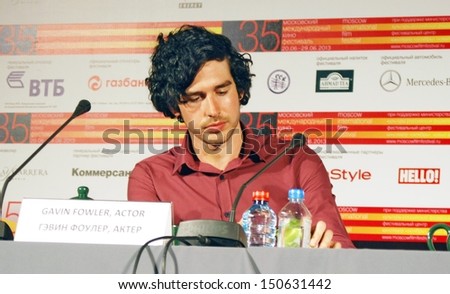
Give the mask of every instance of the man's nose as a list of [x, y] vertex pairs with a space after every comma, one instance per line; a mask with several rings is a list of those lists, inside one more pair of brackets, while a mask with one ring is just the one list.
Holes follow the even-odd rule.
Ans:
[[212, 96], [208, 96], [204, 101], [205, 106], [205, 110], [206, 114], [210, 117], [217, 117], [220, 113], [220, 108], [219, 103], [216, 97]]

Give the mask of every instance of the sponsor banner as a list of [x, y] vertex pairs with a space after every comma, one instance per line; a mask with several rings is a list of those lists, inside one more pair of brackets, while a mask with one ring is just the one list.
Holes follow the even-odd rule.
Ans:
[[53, 55], [51, 56], [2, 56], [1, 75], [5, 82], [0, 84], [3, 96], [0, 102], [0, 111], [15, 113], [25, 112], [53, 112], [57, 113], [72, 112], [80, 99], [86, 99], [91, 101], [91, 112], [155, 112], [148, 97], [148, 90], [144, 80], [148, 76], [149, 60], [147, 55], [120, 56], [116, 55], [81, 55], [71, 56]]
[[329, 19], [315, 19], [283, 20], [283, 47], [284, 51], [316, 51], [339, 50], [400, 50], [423, 49], [442, 49], [449, 48], [450, 17], [446, 16], [438, 16], [434, 17], [401, 17], [359, 18]]
[[[308, 135], [308, 144], [333, 145], [362, 144], [405, 145], [450, 145], [450, 112], [282, 112], [280, 113], [242, 113], [242, 121], [249, 127], [257, 130], [268, 128], [280, 136], [289, 138], [295, 133], [300, 132]], [[86, 113], [81, 117], [71, 122], [51, 143], [56, 144], [120, 144], [124, 143], [133, 144], [179, 144], [184, 137], [187, 128], [173, 119], [167, 118], [161, 114], [148, 112], [136, 113], [117, 112], [113, 113], [101, 112]], [[0, 125], [3, 131], [0, 135], [0, 143], [42, 143], [61, 125], [70, 117], [71, 113], [0, 113]]]
[[[269, 53], [259, 51], [251, 52], [254, 63], [252, 71], [256, 73], [252, 88], [252, 97], [243, 111], [268, 112], [274, 111], [281, 112], [292, 110], [322, 112], [320, 111], [400, 111], [449, 111], [443, 106], [447, 100], [447, 94], [450, 87], [450, 76], [445, 65], [450, 56], [446, 51], [422, 51], [359, 51], [338, 51]], [[0, 112], [71, 112], [80, 99], [87, 99], [92, 103], [92, 112], [156, 112], [149, 99], [148, 89], [145, 83], [150, 65], [149, 54], [117, 55], [76, 55], [2, 56], [0, 67], [4, 81], [0, 86], [4, 97], [0, 102]], [[432, 71], [423, 71], [423, 68], [432, 68]], [[271, 62], [266, 62], [269, 54]]]
[[[184, 137], [186, 130], [185, 126], [172, 119], [163, 117], [160, 113], [86, 113], [81, 117], [72, 121], [60, 134], [49, 143], [52, 144], [107, 144], [111, 145], [122, 144], [179, 144]], [[70, 117], [71, 113], [0, 113], [0, 119], [3, 118], [4, 133], [0, 134], [0, 142], [5, 143], [42, 143], [61, 125]]]
[[[411, 50], [420, 49], [433, 50], [450, 48], [450, 16], [419, 16], [421, 17], [354, 18], [267, 20], [220, 21], [212, 22], [190, 22], [202, 25], [230, 37], [240, 51], [252, 52], [259, 51], [313, 51], [366, 50]], [[151, 22], [149, 23], [97, 23], [75, 24], [44, 24], [36, 25], [30, 24], [4, 25], [0, 27], [0, 34], [10, 36], [0, 51], [0, 55], [56, 55], [79, 54], [148, 54], [155, 44], [153, 40], [159, 32], [168, 32], [180, 26], [183, 22]]]
[[[144, 54], [148, 55], [156, 44], [156, 36], [161, 32], [167, 33], [182, 25], [182, 22], [167, 22], [161, 23], [157, 22], [155, 23], [103, 23], [61, 24], [21, 25], [6, 25], [0, 26], [0, 30], [1, 34], [11, 36], [5, 42], [5, 46], [2, 46], [1, 55], [61, 55], [84, 54], [88, 55], [105, 54]], [[214, 31], [221, 33], [221, 22], [192, 22], [192, 24], [203, 25]]]
[[[397, 207], [339, 207], [340, 213], [346, 227], [348, 233], [353, 241], [360, 241], [421, 242], [426, 243], [428, 230], [432, 226], [437, 223], [450, 223], [450, 208], [429, 208]], [[434, 239], [435, 242], [445, 243], [447, 236], [445, 232], [437, 230]]]
[[450, 144], [450, 112], [283, 112], [278, 113], [277, 126], [279, 134], [287, 135], [298, 132], [304, 133], [308, 135], [308, 143], [313, 144], [405, 144], [415, 145], [419, 144], [446, 145]]
[[447, 196], [450, 188], [450, 179], [446, 160], [448, 151], [447, 145], [440, 146], [418, 145], [405, 146], [377, 145], [309, 145], [312, 149], [316, 151], [323, 160], [332, 184], [337, 203], [342, 206], [408, 207], [450, 207], [450, 202]]

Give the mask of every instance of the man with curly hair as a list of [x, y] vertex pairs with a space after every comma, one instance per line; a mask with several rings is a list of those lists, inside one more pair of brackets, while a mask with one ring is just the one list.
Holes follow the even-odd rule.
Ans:
[[[185, 25], [166, 36], [159, 34], [153, 55], [148, 85], [153, 106], [167, 117], [175, 118], [186, 125], [187, 131], [182, 144], [160, 154], [149, 157], [136, 164], [129, 178], [128, 199], [132, 201], [161, 201], [173, 203], [175, 224], [185, 220], [200, 219], [227, 220], [234, 200], [240, 187], [251, 177], [290, 144], [272, 135], [261, 135], [245, 127], [240, 120], [241, 106], [248, 104], [253, 75], [250, 70], [252, 64], [251, 55], [238, 53], [228, 38], [199, 26]], [[271, 207], [278, 213], [287, 201], [287, 191], [291, 188], [302, 188], [305, 192], [305, 203], [313, 215], [313, 231], [310, 244], [311, 248], [354, 248], [339, 215], [328, 174], [319, 156], [307, 146], [302, 146], [283, 156], [264, 173], [248, 185], [236, 210], [238, 217], [252, 204], [251, 191], [262, 190], [269, 192]]]

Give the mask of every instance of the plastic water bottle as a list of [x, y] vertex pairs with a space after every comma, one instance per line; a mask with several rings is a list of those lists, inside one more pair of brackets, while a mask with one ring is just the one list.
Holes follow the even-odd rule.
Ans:
[[304, 191], [301, 189], [291, 189], [288, 193], [289, 202], [280, 210], [278, 217], [278, 226], [277, 247], [299, 247], [308, 248], [310, 240], [312, 217], [310, 212], [304, 203]]
[[276, 232], [277, 218], [276, 214], [269, 206], [269, 193], [264, 191], [255, 191], [252, 195], [253, 203], [251, 207], [243, 213], [242, 224], [245, 234], [246, 232], [248, 246], [273, 247], [276, 245]]

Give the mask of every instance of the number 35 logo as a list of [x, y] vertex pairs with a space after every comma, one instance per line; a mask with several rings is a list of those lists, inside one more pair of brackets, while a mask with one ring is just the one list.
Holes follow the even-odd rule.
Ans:
[[263, 52], [274, 51], [280, 51], [281, 47], [282, 20], [265, 20], [263, 21], [256, 21], [224, 22], [223, 25], [223, 34], [230, 38], [239, 51], [244, 52], [254, 52], [259, 51]]

